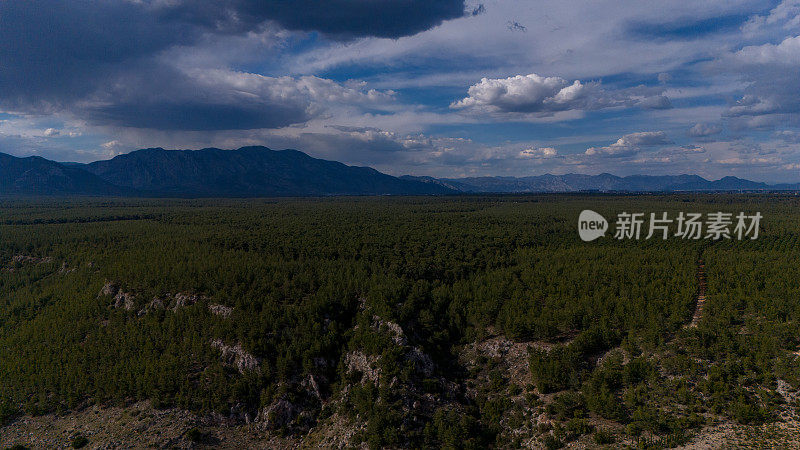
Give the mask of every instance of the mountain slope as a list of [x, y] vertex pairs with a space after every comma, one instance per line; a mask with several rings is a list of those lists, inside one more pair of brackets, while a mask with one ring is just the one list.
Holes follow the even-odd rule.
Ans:
[[18, 158], [0, 152], [0, 194], [29, 195], [60, 195], [64, 194], [77, 195], [129, 195], [133, 193], [128, 189], [121, 188], [105, 181], [98, 177], [79, 168], [64, 165], [36, 156]]
[[237, 150], [224, 150], [213, 148], [193, 151], [189, 150], [166, 150], [159, 148], [145, 149], [118, 156], [110, 160], [91, 163], [84, 166], [86, 170], [113, 184], [138, 190], [147, 195], [164, 196], [195, 196], [200, 197], [215, 196], [226, 197], [397, 194], [441, 194], [454, 192], [446, 187], [414, 180], [404, 180], [381, 173], [371, 168], [350, 166], [337, 162], [317, 159], [296, 150], [273, 151], [265, 147], [244, 147]]

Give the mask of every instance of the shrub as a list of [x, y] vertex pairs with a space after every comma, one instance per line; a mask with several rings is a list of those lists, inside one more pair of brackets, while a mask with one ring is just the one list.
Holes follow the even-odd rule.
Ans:
[[202, 433], [197, 427], [191, 429], [186, 433], [187, 439], [188, 439], [192, 442], [197, 443], [202, 441], [204, 437], [204, 433]]
[[543, 443], [546, 449], [551, 450], [562, 448], [564, 446], [563, 442], [551, 434], [545, 436]]
[[79, 449], [85, 447], [89, 442], [88, 438], [82, 435], [77, 435], [79, 436], [74, 437], [71, 444], [72, 448], [77, 449]]
[[614, 443], [616, 439], [615, 438], [614, 434], [607, 430], [603, 429], [597, 430], [594, 434], [594, 441], [599, 445], [605, 445]]

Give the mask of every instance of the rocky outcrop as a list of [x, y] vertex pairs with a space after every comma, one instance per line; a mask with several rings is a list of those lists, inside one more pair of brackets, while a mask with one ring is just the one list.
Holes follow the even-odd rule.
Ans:
[[[181, 309], [195, 304], [208, 298], [200, 294], [185, 292], [179, 292], [175, 294], [168, 293], [162, 296], [156, 296], [144, 307], [139, 310], [137, 315], [141, 317], [153, 311], [166, 309], [169, 308], [172, 312], [176, 312]], [[126, 310], [132, 310], [135, 306], [135, 294], [128, 292], [124, 292], [121, 288], [119, 283], [115, 282], [106, 282], [99, 292], [98, 297], [113, 297], [112, 307], [117, 308], [123, 308]], [[218, 304], [210, 304], [209, 311], [213, 314], [226, 318], [232, 314], [233, 308]]]
[[124, 292], [117, 283], [111, 282], [107, 282], [99, 292], [98, 297], [113, 297], [113, 301], [112, 306], [118, 309], [123, 308], [128, 311], [133, 310], [135, 306], [135, 298], [133, 294], [129, 292]]
[[174, 300], [173, 311], [176, 311], [180, 308], [193, 305], [205, 297], [196, 294], [183, 293], [180, 292], [173, 295]]
[[387, 330], [391, 336], [396, 345], [403, 346], [407, 345], [407, 341], [404, 332], [399, 324], [390, 321], [386, 321], [382, 320], [379, 316], [373, 316], [373, 327], [379, 330], [383, 329]]
[[316, 378], [313, 374], [308, 374], [301, 384], [302, 388], [310, 395], [314, 397], [318, 400], [322, 400], [322, 397], [319, 385]]
[[250, 424], [252, 421], [252, 417], [245, 404], [241, 402], [238, 402], [231, 406], [229, 415], [229, 419], [236, 423], [241, 423]]
[[323, 387], [328, 383], [323, 375], [307, 374], [302, 379], [296, 378], [284, 383], [279, 383], [278, 391], [282, 393], [275, 397], [268, 405], [261, 408], [256, 415], [255, 421], [257, 428], [265, 430], [275, 430], [280, 429], [289, 430], [293, 433], [305, 433], [318, 424], [319, 414], [325, 401], [323, 397]]
[[468, 367], [477, 367], [477, 358], [483, 357], [495, 360], [502, 371], [508, 374], [510, 383], [523, 387], [531, 383], [529, 365], [529, 350], [532, 348], [548, 350], [555, 345], [539, 342], [515, 342], [501, 335], [496, 335], [468, 345], [463, 349], [461, 357], [462, 363]]
[[208, 304], [209, 311], [213, 314], [225, 318], [229, 318], [233, 311], [234, 308], [219, 304]]
[[215, 339], [211, 341], [211, 347], [220, 351], [222, 360], [224, 364], [236, 368], [242, 374], [248, 371], [256, 370], [260, 368], [260, 359], [245, 351], [239, 342], [233, 346], [227, 345], [219, 339]]
[[148, 304], [137, 313], [139, 317], [143, 316], [149, 313], [157, 310], [161, 310], [165, 309], [165, 305], [164, 300], [158, 297], [154, 297], [149, 304]]
[[416, 371], [424, 377], [431, 377], [434, 371], [434, 364], [430, 356], [426, 354], [418, 347], [414, 347], [409, 350], [407, 354], [407, 359], [412, 362]]
[[[536, 341], [528, 342], [515, 342], [491, 329], [487, 329], [488, 337], [463, 346], [459, 349], [458, 360], [467, 375], [460, 383], [460, 388], [467, 400], [471, 402], [485, 401], [490, 402], [502, 402], [508, 405], [497, 422], [498, 430], [498, 442], [508, 442], [514, 440], [521, 443], [521, 448], [545, 448], [544, 443], [539, 439], [553, 428], [552, 418], [544, 405], [552, 402], [555, 394], [542, 394], [536, 391], [531, 379], [529, 364], [529, 353], [530, 349], [548, 350], [557, 344]], [[586, 448], [585, 444], [570, 448]], [[518, 417], [527, 419], [519, 422]]]
[[[435, 368], [433, 360], [418, 347], [414, 347], [409, 344], [403, 329], [398, 323], [384, 320], [375, 314], [372, 318], [372, 329], [379, 333], [388, 333], [394, 344], [405, 349], [405, 360], [413, 365], [415, 372], [422, 377], [431, 377]], [[379, 357], [374, 355], [367, 355], [357, 350], [346, 353], [344, 362], [349, 373], [356, 372], [362, 373], [362, 384], [368, 381], [377, 383], [381, 375], [381, 370], [378, 366]]]
[[347, 367], [348, 373], [357, 372], [362, 374], [362, 384], [370, 381], [377, 383], [379, 380], [381, 374], [381, 370], [376, 365], [379, 357], [371, 355], [369, 357], [360, 351], [351, 351], [345, 355], [345, 366]]
[[114, 308], [123, 308], [128, 311], [132, 310], [135, 306], [133, 294], [126, 292], [119, 291], [114, 298]]
[[113, 296], [116, 294], [119, 289], [119, 285], [115, 283], [111, 282], [106, 282], [106, 283], [101, 289], [98, 295], [99, 296]]
[[286, 427], [290, 425], [302, 410], [296, 405], [284, 398], [280, 398], [261, 410], [255, 421], [259, 423], [266, 429], [276, 429]]
[[148, 306], [149, 311], [150, 310], [163, 309], [165, 308], [165, 304], [164, 300], [158, 297], [154, 297], [153, 299]]
[[51, 263], [54, 259], [51, 257], [38, 257], [26, 255], [19, 254], [12, 257], [12, 262], [17, 263], [26, 264], [24, 263], [33, 264]]

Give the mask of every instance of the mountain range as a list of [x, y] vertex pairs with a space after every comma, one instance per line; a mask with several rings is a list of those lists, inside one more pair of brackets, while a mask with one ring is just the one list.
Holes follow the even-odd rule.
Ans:
[[453, 193], [452, 189], [436, 184], [410, 179], [402, 179], [381, 173], [371, 168], [350, 166], [337, 162], [313, 158], [306, 154], [295, 150], [274, 151], [264, 147], [245, 147], [235, 150], [224, 150], [213, 148], [198, 150], [165, 150], [161, 148], [143, 149], [102, 161], [87, 164], [71, 163], [58, 163], [38, 157], [17, 158], [0, 153], [0, 194], [49, 195], [96, 195], [158, 197], [260, 197], [283, 196], [370, 195], [420, 195]]
[[406, 179], [413, 179], [441, 185], [460, 192], [483, 193], [525, 193], [548, 192], [583, 192], [588, 191], [611, 192], [666, 192], [689, 191], [754, 191], [795, 190], [800, 189], [800, 184], [777, 184], [771, 185], [730, 176], [715, 180], [708, 180], [696, 175], [668, 175], [660, 176], [636, 175], [621, 177], [604, 173], [597, 175], [569, 174], [561, 175], [544, 174], [546, 175], [523, 177], [478, 177], [458, 178], [400, 177]]
[[773, 185], [732, 177], [710, 181], [696, 175], [656, 176], [639, 175], [622, 177], [609, 174], [591, 175], [572, 174], [519, 177], [491, 177], [441, 178], [406, 176], [394, 177], [368, 167], [349, 166], [338, 162], [318, 159], [296, 150], [272, 150], [265, 147], [253, 146], [230, 150], [211, 148], [199, 150], [167, 150], [160, 148], [145, 149], [88, 164], [55, 162], [36, 156], [20, 158], [0, 153], [0, 195], [73, 195], [161, 197], [259, 197], [282, 196], [377, 195], [432, 195], [466, 193], [514, 193], [598, 191], [603, 192], [734, 191], [800, 190], [800, 184], [783, 184]]

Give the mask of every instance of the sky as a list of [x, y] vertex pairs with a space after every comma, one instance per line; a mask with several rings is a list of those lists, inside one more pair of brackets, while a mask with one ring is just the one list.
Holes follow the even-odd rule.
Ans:
[[150, 146], [170, 149], [233, 148], [250, 145], [297, 149], [316, 157], [375, 168], [394, 175], [410, 174], [442, 177], [539, 175], [572, 173], [629, 175], [696, 174], [713, 180], [730, 175], [765, 182], [800, 182], [800, 0], [777, 2], [734, 0], [687, 1], [451, 0], [122, 0], [110, 1], [0, 0], [0, 153], [88, 163]]

